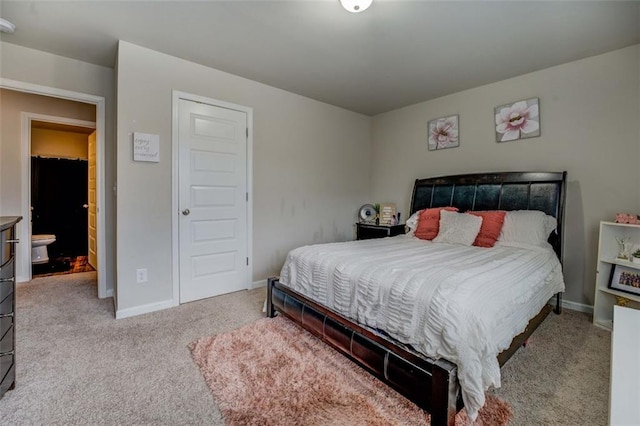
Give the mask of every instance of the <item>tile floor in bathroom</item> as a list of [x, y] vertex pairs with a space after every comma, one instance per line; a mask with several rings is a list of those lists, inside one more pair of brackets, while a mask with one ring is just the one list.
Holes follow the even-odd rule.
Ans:
[[50, 258], [49, 262], [45, 264], [33, 265], [32, 274], [33, 278], [38, 277], [62, 274], [67, 274], [93, 271], [94, 269], [88, 262], [88, 256], [78, 256], [76, 257], [66, 257]]

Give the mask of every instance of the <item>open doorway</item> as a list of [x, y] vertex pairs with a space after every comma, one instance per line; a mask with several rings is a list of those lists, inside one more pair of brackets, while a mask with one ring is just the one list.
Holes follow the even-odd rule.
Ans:
[[30, 122], [31, 168], [30, 172], [31, 212], [31, 247], [32, 277], [93, 271], [97, 270], [96, 191], [96, 166], [95, 123], [51, 117], [47, 117], [45, 122], [34, 118]]
[[[0, 93], [6, 93], [0, 97], [3, 107], [1, 112], [2, 116], [3, 153], [6, 145], [15, 153], [16, 148], [20, 153], [20, 161], [3, 162], [3, 176], [16, 176], [18, 184], [11, 186], [10, 190], [3, 192], [2, 203], [2, 211], [21, 215], [24, 219], [19, 225], [17, 231], [20, 240], [27, 243], [18, 245], [16, 256], [16, 282], [30, 281], [32, 274], [31, 251], [31, 225], [30, 162], [31, 158], [30, 143], [30, 120], [46, 121], [36, 115], [41, 114], [70, 117], [76, 116], [57, 107], [53, 109], [34, 109], [23, 103], [6, 108], [14, 102], [15, 96], [8, 94], [18, 94], [42, 98], [42, 102], [49, 103], [70, 101], [72, 105], [71, 110], [76, 112], [83, 107], [90, 106], [93, 112], [92, 117], [81, 117], [81, 119], [92, 122], [96, 132], [96, 189], [95, 193], [96, 213], [95, 221], [96, 225], [97, 277], [97, 290], [99, 298], [111, 297], [115, 296], [113, 286], [107, 283], [107, 269], [112, 266], [107, 254], [106, 245], [105, 200], [105, 132], [106, 110], [104, 97], [12, 80], [0, 77]], [[10, 131], [10, 137], [4, 134]]]

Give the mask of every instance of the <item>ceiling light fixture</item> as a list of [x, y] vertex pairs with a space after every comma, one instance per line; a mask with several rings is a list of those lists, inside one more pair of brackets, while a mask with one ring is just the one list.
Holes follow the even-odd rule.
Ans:
[[340, 0], [341, 5], [348, 11], [354, 13], [359, 13], [365, 10], [371, 5], [373, 0]]
[[4, 19], [0, 18], [0, 32], [11, 33], [15, 32], [15, 25], [8, 21]]

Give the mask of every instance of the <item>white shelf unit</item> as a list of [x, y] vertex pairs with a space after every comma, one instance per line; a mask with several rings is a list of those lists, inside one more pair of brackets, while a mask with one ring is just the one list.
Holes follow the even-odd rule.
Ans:
[[608, 288], [611, 272], [614, 264], [636, 269], [640, 275], [640, 263], [634, 263], [630, 261], [617, 258], [619, 247], [616, 238], [630, 237], [628, 243], [632, 248], [631, 252], [640, 247], [640, 225], [633, 225], [602, 221], [600, 225], [598, 252], [598, 259], [594, 303], [593, 324], [612, 331], [613, 325], [613, 308], [616, 304], [616, 297], [623, 297], [629, 300], [627, 307], [636, 309], [640, 309], [640, 295], [625, 292]]
[[640, 388], [637, 383], [640, 376], [640, 365], [637, 361], [640, 357], [640, 333], [638, 333], [637, 326], [640, 322], [640, 311], [615, 306], [614, 313], [616, 324], [612, 334], [611, 368], [610, 381], [610, 399], [609, 422], [610, 426], [633, 425], [640, 425]]

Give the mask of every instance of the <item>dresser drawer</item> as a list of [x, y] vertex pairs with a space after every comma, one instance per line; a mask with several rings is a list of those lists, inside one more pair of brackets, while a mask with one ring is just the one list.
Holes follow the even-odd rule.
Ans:
[[10, 389], [12, 389], [15, 382], [15, 364], [12, 364], [9, 370], [6, 374], [4, 378], [0, 383], [0, 398]]
[[13, 334], [14, 328], [12, 325], [0, 340], [0, 354], [11, 352], [14, 350], [14, 345]]
[[11, 316], [7, 316], [9, 317], [4, 317], [0, 318], [0, 337], [1, 339], [13, 325], [13, 317]]
[[[7, 354], [5, 355], [0, 355], [0, 378], [6, 379], [8, 375], [6, 374], [12, 369], [14, 362], [14, 354]], [[10, 385], [14, 381], [12, 376]], [[3, 379], [2, 383], [4, 384], [5, 382]]]
[[13, 279], [14, 275], [14, 259], [11, 259], [9, 262], [0, 268], [0, 303], [9, 295], [13, 293], [14, 289], [14, 283]]
[[8, 242], [15, 239], [15, 235], [14, 226], [5, 230], [0, 233], [0, 265], [3, 265], [13, 257], [14, 249], [15, 244]]
[[14, 294], [10, 293], [2, 300], [0, 300], [0, 317], [1, 317], [8, 314], [13, 313], [13, 295]]
[[4, 279], [11, 278], [14, 276], [14, 265], [15, 259], [16, 258], [12, 257], [1, 266], [0, 267], [0, 279]]

